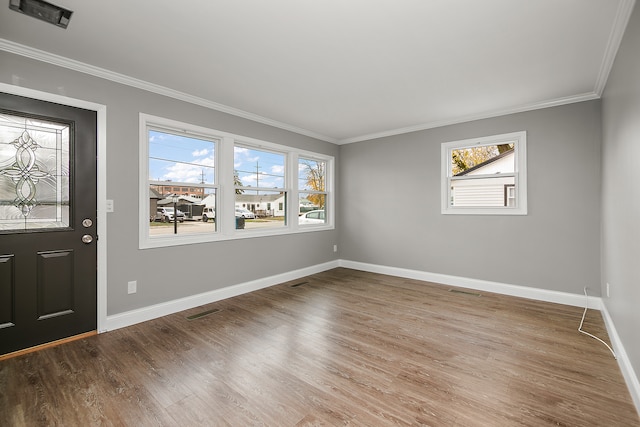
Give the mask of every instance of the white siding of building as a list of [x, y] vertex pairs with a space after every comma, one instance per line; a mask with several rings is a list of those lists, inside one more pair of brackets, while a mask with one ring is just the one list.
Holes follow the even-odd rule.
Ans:
[[496, 207], [505, 206], [505, 186], [515, 184], [515, 179], [513, 176], [507, 177], [500, 177], [500, 173], [514, 173], [514, 153], [511, 154], [497, 160], [470, 172], [464, 176], [468, 177], [480, 175], [494, 175], [486, 178], [454, 180], [451, 181], [451, 194], [452, 206], [461, 207]]
[[505, 206], [505, 185], [513, 185], [514, 181], [514, 177], [506, 177], [502, 178], [471, 179], [462, 181], [453, 181], [451, 193], [453, 202], [453, 206], [462, 207], [488, 207]]

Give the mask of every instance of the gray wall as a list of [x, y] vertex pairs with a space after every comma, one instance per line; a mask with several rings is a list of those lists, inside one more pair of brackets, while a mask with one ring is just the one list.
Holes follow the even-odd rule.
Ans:
[[[604, 300], [636, 371], [640, 373], [640, 342], [637, 338], [637, 327], [640, 323], [640, 273], [636, 265], [640, 251], [640, 181], [634, 176], [640, 153], [640, 23], [640, 11], [634, 11], [604, 95], [602, 117], [598, 100], [471, 122], [339, 147], [286, 131], [0, 51], [0, 81], [107, 105], [107, 197], [115, 201], [116, 211], [107, 215], [108, 245], [108, 315], [334, 260], [333, 245], [338, 242], [340, 258], [350, 260], [581, 294], [584, 285], [596, 296], [605, 282], [612, 284], [612, 296]], [[137, 187], [139, 111], [336, 156], [338, 172], [338, 230], [145, 250], [138, 250]], [[440, 146], [443, 142], [522, 130], [528, 131], [529, 212], [528, 216], [445, 216], [440, 214]], [[128, 280], [138, 280], [138, 294], [126, 295]], [[602, 216], [602, 240], [598, 233]], [[601, 156], [601, 133], [604, 137]]]
[[602, 232], [602, 285], [611, 284], [611, 298], [604, 298], [604, 303], [614, 322], [636, 374], [640, 373], [640, 342], [638, 328], [640, 324], [640, 196], [640, 178], [638, 174], [640, 154], [640, 9], [636, 7], [630, 19], [623, 41], [619, 50], [603, 96], [603, 150], [602, 159], [603, 177]]
[[[339, 215], [341, 220], [340, 253], [342, 259], [573, 293], [580, 294], [587, 285], [592, 295], [600, 295], [600, 152], [601, 146], [600, 101], [580, 103], [481, 120], [370, 141], [341, 146]], [[444, 142], [511, 132], [527, 130], [528, 182], [529, 215], [523, 216], [490, 216], [442, 215], [440, 203], [440, 145]]]
[[[107, 105], [107, 198], [114, 200], [115, 212], [107, 214], [108, 246], [108, 311], [109, 315], [298, 269], [334, 260], [338, 256], [332, 251], [338, 237], [336, 230], [283, 236], [257, 238], [145, 250], [138, 250], [138, 113], [142, 112], [263, 140], [336, 156], [336, 163], [339, 148], [335, 145], [251, 121], [87, 75], [0, 51], [0, 82]], [[138, 280], [137, 294], [127, 295], [127, 281]]]

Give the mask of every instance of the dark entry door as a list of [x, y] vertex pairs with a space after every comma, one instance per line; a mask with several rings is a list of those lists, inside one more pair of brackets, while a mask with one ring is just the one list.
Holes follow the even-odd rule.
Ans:
[[7, 94], [0, 92], [0, 354], [7, 353], [83, 333], [95, 330], [97, 319], [97, 269], [96, 222], [97, 216], [96, 139], [96, 112]]

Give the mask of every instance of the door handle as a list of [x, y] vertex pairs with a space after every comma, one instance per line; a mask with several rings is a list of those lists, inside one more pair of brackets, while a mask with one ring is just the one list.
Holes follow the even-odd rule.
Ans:
[[89, 244], [93, 242], [93, 237], [91, 235], [87, 234], [86, 234], [82, 236], [82, 242], [86, 244]]

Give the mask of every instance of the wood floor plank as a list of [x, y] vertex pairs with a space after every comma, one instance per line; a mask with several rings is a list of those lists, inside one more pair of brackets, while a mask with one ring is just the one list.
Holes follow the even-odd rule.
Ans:
[[[104, 334], [0, 361], [0, 426], [62, 425], [67, 426], [316, 426], [325, 425], [386, 426], [640, 426], [640, 421], [617, 364], [606, 347], [576, 330], [583, 311], [579, 308], [455, 288], [413, 280], [339, 268]], [[584, 328], [610, 342], [600, 312], [588, 310]]]

